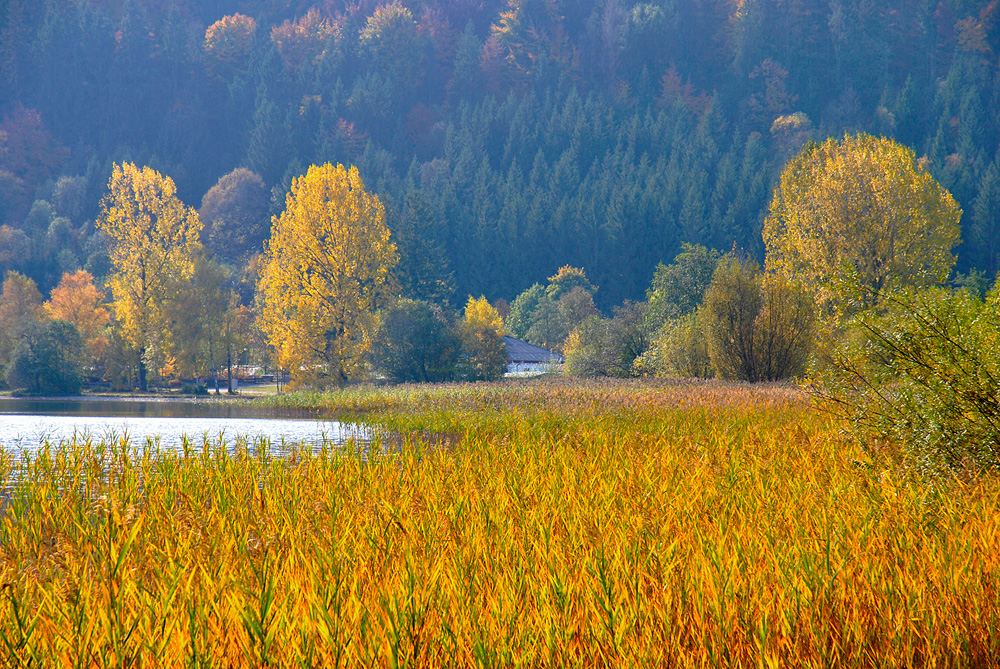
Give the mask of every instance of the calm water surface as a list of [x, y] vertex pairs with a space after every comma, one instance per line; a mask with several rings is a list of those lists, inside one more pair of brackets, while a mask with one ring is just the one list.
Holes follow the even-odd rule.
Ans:
[[102, 438], [127, 438], [132, 445], [145, 445], [149, 440], [165, 448], [180, 449], [184, 437], [200, 446], [205, 439], [234, 448], [239, 438], [252, 443], [266, 437], [276, 453], [287, 452], [292, 447], [303, 443], [311, 446], [340, 445], [352, 439], [356, 442], [370, 443], [372, 434], [366, 427], [319, 419], [302, 411], [270, 410], [253, 407], [229, 405], [223, 402], [84, 398], [80, 399], [16, 399], [0, 398], [0, 447], [10, 450], [34, 449], [44, 441], [56, 442], [89, 437], [96, 441]]

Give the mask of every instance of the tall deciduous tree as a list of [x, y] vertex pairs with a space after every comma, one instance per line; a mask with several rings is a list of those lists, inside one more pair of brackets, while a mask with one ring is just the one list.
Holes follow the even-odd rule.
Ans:
[[336, 35], [337, 27], [323, 17], [319, 9], [314, 7], [295, 21], [287, 20], [279, 26], [272, 27], [271, 40], [277, 46], [289, 68], [296, 72], [307, 62], [320, 56], [328, 41]]
[[155, 361], [168, 350], [171, 336], [166, 306], [178, 293], [179, 286], [191, 277], [194, 267], [194, 256], [200, 247], [199, 236], [202, 227], [197, 212], [179, 201], [173, 181], [148, 167], [140, 168], [130, 162], [114, 166], [108, 194], [103, 200], [98, 227], [112, 239], [111, 254], [114, 271], [109, 280], [114, 299], [113, 307], [125, 337], [140, 353], [139, 384], [141, 391], [147, 388], [146, 368], [149, 363]]
[[256, 29], [256, 23], [254, 19], [237, 13], [230, 16], [225, 16], [207, 28], [203, 48], [210, 63], [217, 67], [220, 73], [224, 75], [241, 72], [245, 69], [246, 63], [251, 50]]
[[217, 362], [223, 358], [217, 343], [224, 324], [228, 307], [233, 295], [231, 287], [231, 271], [225, 266], [206, 257], [199, 253], [194, 259], [194, 268], [190, 281], [183, 284], [174, 300], [166, 311], [170, 319], [173, 336], [172, 352], [177, 358], [181, 375], [199, 377], [203, 372], [211, 375], [217, 389], [218, 385]]
[[546, 297], [544, 288], [541, 284], [535, 283], [516, 297], [511, 305], [511, 309], [506, 324], [508, 330], [513, 336], [524, 339], [533, 324], [534, 315], [538, 308], [540, 302]]
[[683, 243], [682, 250], [670, 265], [658, 264], [650, 287], [647, 291], [647, 299], [650, 306], [647, 314], [649, 330], [657, 330], [670, 320], [684, 317], [696, 310], [700, 304], [706, 290], [711, 283], [713, 274], [722, 255], [716, 250], [709, 249], [702, 245]]
[[269, 232], [269, 193], [261, 177], [246, 168], [238, 168], [223, 176], [203, 197], [199, 214], [201, 220], [207, 228], [207, 246], [220, 257], [233, 261], [259, 252]]
[[425, 58], [425, 46], [412, 13], [399, 0], [377, 7], [361, 29], [359, 35], [360, 47], [375, 67], [389, 73], [397, 84], [403, 86], [416, 86], [423, 73]]
[[4, 279], [0, 296], [0, 365], [6, 364], [16, 343], [25, 327], [41, 320], [44, 316], [42, 305], [42, 296], [33, 280], [14, 271], [8, 271]]
[[460, 342], [439, 306], [424, 301], [404, 299], [382, 314], [373, 351], [373, 360], [376, 367], [390, 379], [399, 382], [439, 382], [453, 379], [460, 352]]
[[913, 151], [889, 139], [860, 134], [838, 141], [833, 138], [821, 144], [812, 143], [786, 166], [772, 202], [764, 230], [768, 267], [815, 289], [818, 301], [839, 313], [874, 306], [885, 289], [897, 285], [931, 285], [945, 280], [956, 259], [951, 250], [959, 241], [960, 208], [950, 194], [940, 186], [916, 159]]
[[302, 380], [339, 384], [362, 375], [365, 355], [370, 348], [376, 309], [393, 296], [392, 271], [399, 259], [385, 222], [385, 210], [378, 197], [366, 191], [357, 169], [328, 165], [310, 167], [306, 175], [294, 179], [284, 212], [274, 220], [258, 283], [258, 297], [261, 307], [260, 325], [276, 350], [280, 367], [291, 370]]

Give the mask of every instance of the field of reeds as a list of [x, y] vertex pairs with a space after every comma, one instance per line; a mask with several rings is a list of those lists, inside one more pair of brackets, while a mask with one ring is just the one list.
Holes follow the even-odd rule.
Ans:
[[270, 401], [319, 407], [397, 431], [374, 448], [269, 457], [260, 443], [230, 453], [208, 442], [175, 454], [91, 443], [53, 445], [30, 457], [0, 453], [0, 475], [7, 485], [0, 537], [0, 667], [779, 667], [999, 666], [1000, 662], [1000, 485], [993, 474], [927, 479], [908, 472], [891, 448], [858, 443], [788, 386], [556, 381], [533, 383], [347, 390], [325, 395], [290, 395]]

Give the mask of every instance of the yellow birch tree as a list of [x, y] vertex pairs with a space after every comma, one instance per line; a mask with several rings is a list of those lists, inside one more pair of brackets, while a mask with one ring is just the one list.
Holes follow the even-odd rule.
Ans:
[[767, 267], [814, 290], [818, 302], [835, 315], [875, 306], [884, 290], [896, 285], [928, 286], [945, 280], [956, 259], [951, 250], [959, 241], [960, 208], [951, 195], [941, 187], [916, 159], [912, 150], [891, 140], [862, 134], [810, 145], [786, 166], [773, 199], [763, 233], [767, 254]]
[[376, 323], [375, 311], [395, 295], [391, 272], [398, 262], [398, 255], [385, 222], [385, 210], [378, 197], [366, 191], [356, 167], [311, 166], [306, 174], [293, 180], [284, 213], [274, 219], [257, 286], [260, 314], [259, 325], [276, 351], [279, 366], [292, 371], [297, 383], [340, 384], [363, 375], [365, 355], [370, 349]]
[[111, 259], [115, 270], [109, 280], [114, 300], [113, 306], [117, 320], [125, 338], [139, 352], [139, 385], [141, 390], [147, 390], [147, 368], [149, 364], [163, 362], [168, 354], [171, 340], [167, 304], [179, 294], [181, 286], [190, 279], [194, 268], [194, 257], [200, 247], [199, 236], [202, 227], [197, 212], [177, 199], [174, 181], [148, 167], [139, 168], [132, 163], [114, 164], [108, 193], [102, 201], [102, 211], [98, 221], [98, 228], [111, 238]]
[[464, 317], [459, 324], [459, 335], [462, 343], [463, 357], [460, 374], [466, 380], [474, 381], [485, 380], [490, 381], [500, 379], [507, 368], [507, 357], [503, 322], [497, 310], [482, 296], [478, 299], [470, 296], [465, 309]]

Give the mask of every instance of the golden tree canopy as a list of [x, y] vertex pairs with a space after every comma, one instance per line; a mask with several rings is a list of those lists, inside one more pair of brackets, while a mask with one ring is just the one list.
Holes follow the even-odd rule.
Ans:
[[483, 380], [495, 380], [501, 378], [506, 368], [507, 362], [506, 348], [503, 337], [504, 333], [503, 322], [496, 308], [491, 305], [483, 295], [477, 299], [470, 296], [465, 308], [464, 317], [460, 323], [459, 332], [463, 350], [460, 376], [466, 380], [474, 381]]
[[260, 326], [277, 352], [279, 364], [302, 378], [337, 383], [362, 376], [364, 356], [370, 348], [375, 322], [375, 311], [394, 295], [391, 271], [398, 262], [398, 255], [385, 222], [385, 210], [378, 197], [366, 191], [357, 169], [328, 165], [310, 167], [306, 175], [296, 178], [286, 199], [286, 210], [274, 220], [258, 283], [258, 298], [261, 304]]
[[470, 296], [465, 308], [464, 317], [464, 322], [468, 325], [472, 327], [490, 331], [501, 337], [504, 335], [504, 327], [503, 322], [496, 308], [492, 306], [484, 296], [477, 299]]
[[[111, 238], [111, 259], [115, 271], [109, 281], [114, 299], [113, 307], [126, 339], [146, 357], [163, 354], [169, 346], [170, 336], [165, 307], [179, 292], [180, 285], [189, 279], [193, 271], [195, 253], [200, 249], [199, 234], [202, 227], [197, 212], [177, 199], [174, 181], [147, 167], [139, 168], [130, 162], [114, 166], [108, 193], [103, 200], [98, 227]], [[145, 387], [145, 368], [140, 368], [140, 387]]]
[[42, 296], [34, 280], [14, 271], [7, 271], [0, 289], [0, 366], [5, 365], [16, 343], [20, 330], [29, 324], [41, 320], [46, 315], [42, 306]]
[[287, 65], [296, 72], [305, 61], [320, 58], [329, 41], [337, 32], [338, 28], [322, 16], [321, 12], [315, 6], [303, 16], [294, 21], [287, 20], [279, 26], [274, 26], [271, 31], [271, 40], [277, 46]]
[[584, 289], [592, 295], [597, 292], [597, 287], [593, 285], [587, 277], [583, 269], [567, 265], [559, 268], [556, 274], [548, 278], [548, 285], [545, 293], [554, 299], [558, 299], [570, 291], [574, 288], [579, 287]]
[[838, 313], [875, 306], [882, 291], [895, 285], [929, 285], [945, 281], [956, 259], [951, 250], [959, 241], [960, 208], [951, 195], [939, 185], [917, 160], [912, 150], [889, 139], [862, 134], [810, 145], [786, 166], [773, 199], [763, 232], [768, 268], [815, 290], [818, 302]]

